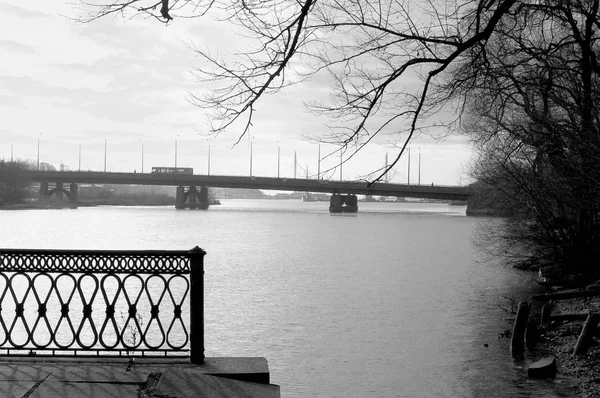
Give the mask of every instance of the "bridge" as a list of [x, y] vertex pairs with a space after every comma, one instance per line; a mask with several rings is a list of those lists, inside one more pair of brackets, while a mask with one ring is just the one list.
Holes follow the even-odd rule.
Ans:
[[330, 193], [330, 212], [357, 212], [357, 202], [356, 195], [370, 195], [466, 201], [471, 194], [469, 188], [460, 186], [440, 186], [395, 184], [378, 182], [371, 185], [366, 181], [338, 181], [318, 179], [310, 179], [206, 175], [158, 173], [77, 172], [73, 171], [29, 171], [27, 175], [31, 182], [40, 182], [40, 199], [47, 199], [54, 194], [62, 199], [64, 193], [73, 204], [78, 202], [77, 184], [120, 184], [176, 186], [176, 208], [208, 208], [208, 187], [257, 189], [287, 191]]

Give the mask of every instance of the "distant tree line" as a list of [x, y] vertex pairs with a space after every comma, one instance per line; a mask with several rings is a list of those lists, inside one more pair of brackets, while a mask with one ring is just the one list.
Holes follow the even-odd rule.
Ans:
[[26, 190], [29, 184], [24, 177], [23, 172], [30, 169], [30, 165], [26, 162], [20, 161], [16, 161], [8, 162], [0, 159], [0, 205], [7, 204], [14, 204], [22, 202], [26, 195]]
[[[20, 160], [10, 161], [0, 160], [0, 205], [16, 204], [21, 203], [29, 196], [28, 189], [32, 185], [25, 175], [25, 171], [38, 170], [37, 162]], [[54, 166], [42, 161], [39, 166], [39, 170], [57, 170]]]

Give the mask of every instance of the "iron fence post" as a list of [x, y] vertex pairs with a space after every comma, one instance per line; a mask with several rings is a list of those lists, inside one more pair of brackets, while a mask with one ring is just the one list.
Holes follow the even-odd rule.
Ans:
[[191, 260], [190, 265], [190, 357], [192, 364], [200, 364], [204, 363], [204, 283], [203, 278], [204, 274], [203, 261], [206, 252], [197, 246], [190, 250], [190, 256]]

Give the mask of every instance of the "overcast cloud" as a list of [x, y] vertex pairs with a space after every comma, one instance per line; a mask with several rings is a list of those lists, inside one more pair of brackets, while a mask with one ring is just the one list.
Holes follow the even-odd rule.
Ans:
[[[173, 165], [176, 140], [179, 166], [193, 166], [198, 173], [206, 172], [208, 147], [211, 146], [211, 172], [221, 174], [248, 174], [250, 136], [233, 148], [240, 131], [232, 130], [209, 140], [201, 134], [207, 126], [203, 113], [189, 103], [189, 92], [200, 96], [208, 87], [199, 85], [191, 71], [198, 60], [188, 44], [212, 48], [241, 46], [234, 33], [223, 24], [208, 20], [173, 20], [168, 27], [151, 19], [137, 18], [126, 21], [115, 18], [101, 19], [86, 25], [77, 24], [64, 16], [76, 17], [79, 13], [62, 0], [32, 0], [10, 4], [0, 3], [3, 22], [0, 26], [0, 135], [0, 157], [8, 158], [12, 147], [16, 158], [36, 159], [39, 139], [41, 160], [57, 165], [63, 163], [77, 170], [79, 144], [82, 149], [82, 168], [102, 170], [105, 140], [107, 144], [107, 168], [111, 171], [140, 171], [143, 143], [146, 172], [153, 165]], [[253, 174], [274, 176], [277, 171], [277, 146], [281, 148], [281, 173], [285, 176], [293, 176], [293, 153], [297, 151], [298, 163], [312, 172], [316, 171], [318, 146], [303, 139], [301, 135], [316, 134], [326, 130], [325, 121], [307, 113], [302, 106], [303, 100], [324, 97], [328, 83], [322, 74], [293, 87], [282, 95], [267, 98], [258, 105], [251, 136], [253, 143]], [[417, 169], [419, 147], [422, 154], [422, 179], [423, 183], [454, 184], [465, 181], [463, 166], [471, 156], [463, 137], [452, 137], [436, 144], [434, 140], [423, 137], [413, 142], [412, 171]], [[344, 166], [344, 178], [355, 178], [383, 165], [386, 151], [391, 159], [397, 154], [394, 149], [375, 144]], [[397, 167], [394, 181], [406, 182], [406, 160]], [[335, 166], [340, 160], [332, 157], [322, 163], [321, 170]], [[322, 145], [322, 155], [335, 148]]]

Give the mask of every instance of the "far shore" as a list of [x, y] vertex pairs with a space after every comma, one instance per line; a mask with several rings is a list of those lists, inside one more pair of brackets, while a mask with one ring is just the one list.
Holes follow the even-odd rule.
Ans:
[[47, 202], [49, 203], [33, 202], [5, 205], [0, 205], [0, 210], [20, 210], [63, 209], [82, 207], [111, 206], [167, 206], [172, 205], [173, 207], [176, 201], [169, 202], [163, 201], [151, 202], [153, 201], [136, 202], [129, 200], [122, 200], [109, 199], [105, 200], [90, 200], [80, 201], [75, 204], [68, 202]]
[[[175, 206], [175, 198], [167, 197], [150, 198], [146, 197], [142, 198], [120, 197], [112, 197], [104, 199], [83, 199], [74, 204], [67, 201], [62, 202], [52, 201], [46, 203], [35, 201], [13, 204], [0, 204], [0, 210], [9, 210], [64, 209], [82, 207], [109, 206]], [[219, 205], [220, 201], [212, 199], [210, 205]]]

